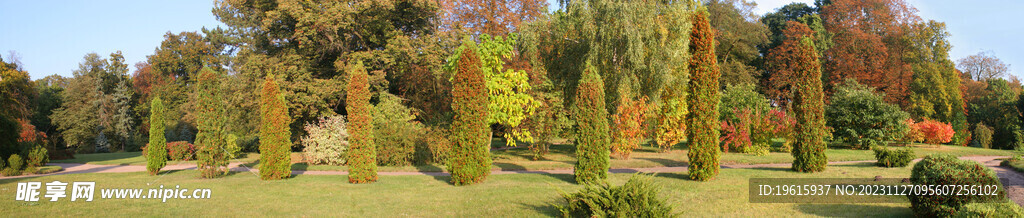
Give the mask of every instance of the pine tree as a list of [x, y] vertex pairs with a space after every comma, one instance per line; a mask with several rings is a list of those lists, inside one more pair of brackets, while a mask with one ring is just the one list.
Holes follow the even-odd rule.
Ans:
[[152, 176], [158, 173], [160, 169], [166, 166], [167, 156], [165, 133], [164, 111], [165, 109], [162, 101], [158, 96], [152, 100], [151, 105], [149, 141], [146, 154], [147, 162], [147, 169]]
[[811, 38], [804, 36], [794, 40], [800, 41], [785, 43], [781, 46], [791, 46], [797, 43], [798, 48], [794, 49], [795, 63], [799, 83], [795, 84], [794, 110], [797, 123], [796, 130], [796, 138], [792, 152], [795, 159], [792, 165], [793, 170], [800, 172], [819, 172], [824, 170], [827, 164], [827, 158], [825, 152], [826, 147], [825, 138], [830, 133], [826, 132], [824, 96], [821, 78], [821, 69], [818, 57], [818, 53], [815, 49]]
[[260, 113], [261, 111], [260, 148], [260, 177], [264, 180], [271, 180], [288, 178], [291, 174], [291, 168], [290, 149], [292, 144], [290, 140], [291, 134], [288, 126], [291, 122], [284, 97], [272, 73], [266, 77], [262, 90]]
[[476, 44], [467, 38], [463, 40], [463, 45], [459, 47], [456, 53], [458, 63], [452, 78], [452, 109], [455, 115], [452, 125], [452, 153], [449, 160], [448, 169], [452, 174], [451, 182], [456, 185], [465, 185], [483, 182], [490, 173], [491, 160], [489, 156], [489, 127], [487, 123], [488, 111], [488, 95], [483, 73], [480, 68], [481, 61], [475, 51]]
[[604, 83], [596, 68], [587, 63], [577, 90], [572, 113], [578, 126], [576, 138], [576, 149], [577, 161], [574, 171], [575, 180], [579, 184], [600, 182], [606, 179], [609, 168], [610, 156], [610, 143], [608, 113], [605, 106], [605, 96]]
[[369, 102], [370, 96], [368, 81], [368, 75], [362, 63], [358, 62], [349, 67], [348, 71], [351, 76], [347, 88], [346, 109], [348, 113], [349, 122], [348, 124], [350, 149], [347, 153], [348, 156], [347, 161], [350, 167], [348, 178], [350, 183], [369, 183], [374, 182], [378, 179], [377, 172], [376, 149], [373, 136], [372, 109]]
[[688, 102], [690, 117], [688, 117], [688, 129], [687, 134], [689, 139], [688, 146], [689, 150], [687, 154], [689, 159], [689, 178], [693, 180], [704, 181], [714, 178], [719, 172], [719, 113], [719, 79], [720, 75], [715, 54], [714, 34], [709, 23], [706, 10], [702, 9], [692, 15], [693, 26], [690, 49], [691, 57], [689, 65], [690, 79]]

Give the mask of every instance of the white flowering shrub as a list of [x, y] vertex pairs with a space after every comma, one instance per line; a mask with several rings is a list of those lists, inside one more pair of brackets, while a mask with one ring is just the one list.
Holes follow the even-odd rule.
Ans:
[[346, 123], [344, 116], [338, 115], [327, 117], [321, 117], [316, 124], [310, 123], [305, 125], [305, 129], [308, 134], [301, 139], [301, 143], [305, 146], [304, 151], [305, 158], [309, 164], [342, 165], [346, 163], [346, 152], [349, 146], [348, 139], [349, 136], [346, 129]]

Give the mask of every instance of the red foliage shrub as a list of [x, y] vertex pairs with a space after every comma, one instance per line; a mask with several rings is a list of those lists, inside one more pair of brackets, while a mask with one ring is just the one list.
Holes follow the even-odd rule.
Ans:
[[172, 160], [180, 160], [187, 161], [195, 159], [196, 146], [192, 144], [185, 141], [174, 141], [176, 142], [171, 142], [167, 144], [168, 153], [168, 157]]
[[922, 135], [923, 141], [930, 144], [948, 143], [952, 141], [952, 137], [954, 136], [955, 132], [950, 124], [944, 123], [937, 121], [926, 119], [925, 120], [916, 124], [912, 129], [918, 129]]

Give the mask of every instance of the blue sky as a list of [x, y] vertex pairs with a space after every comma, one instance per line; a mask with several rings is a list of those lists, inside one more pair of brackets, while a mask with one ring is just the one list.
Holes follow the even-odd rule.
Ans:
[[[121, 50], [130, 65], [142, 61], [157, 48], [166, 32], [197, 31], [201, 28], [222, 25], [212, 14], [213, 0], [142, 1], [112, 0], [71, 1], [35, 0], [0, 0], [0, 52], [6, 59], [9, 50], [17, 52], [25, 68], [34, 80], [54, 73], [69, 77], [85, 54], [95, 52], [105, 57], [114, 51]], [[1009, 65], [1011, 73], [1024, 77], [1024, 42], [1018, 38], [1024, 34], [1024, 14], [1019, 11], [1024, 8], [1024, 1], [1006, 0], [979, 0], [970, 2], [947, 0], [906, 0], [917, 8], [921, 17], [945, 22], [952, 35], [950, 39], [953, 46], [950, 57], [954, 60], [983, 51], [990, 51]], [[804, 2], [813, 4], [813, 0], [759, 0], [757, 13], [762, 14], [792, 2]], [[558, 6], [555, 0], [548, 0], [552, 10]]]

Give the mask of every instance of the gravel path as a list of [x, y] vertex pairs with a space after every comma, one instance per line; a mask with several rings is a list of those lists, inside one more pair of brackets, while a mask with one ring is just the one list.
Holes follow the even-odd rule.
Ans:
[[[999, 166], [999, 158], [1008, 158], [1005, 156], [967, 156], [960, 159], [977, 161], [993, 169], [999, 177], [1009, 180], [1004, 186], [1007, 190], [1008, 197], [1018, 204], [1024, 206], [1024, 174], [1009, 168]], [[109, 173], [142, 172], [146, 171], [146, 166], [136, 165], [102, 165], [67, 163], [52, 163], [48, 165], [62, 166], [63, 170], [55, 173], [36, 175], [26, 175], [11, 177], [0, 177], [0, 179], [5, 179], [69, 174], [92, 173]], [[663, 173], [686, 172], [687, 166], [671, 167], [627, 168], [610, 169], [610, 173], [633, 173], [637, 172], [654, 173]], [[574, 169], [557, 169], [553, 170], [514, 170], [506, 171], [500, 170], [492, 171], [491, 174], [572, 174]], [[788, 163], [780, 163], [778, 164], [744, 164], [724, 165], [720, 166], [725, 169], [770, 168], [788, 168], [792, 165]], [[412, 175], [449, 176], [447, 172], [431, 172], [409, 171], [407, 172], [378, 172], [379, 175]], [[291, 171], [295, 175], [348, 175], [347, 171]], [[197, 168], [194, 164], [178, 164], [165, 166], [162, 170], [193, 170]], [[248, 168], [237, 163], [229, 163], [230, 171], [258, 173], [257, 169]], [[865, 163], [875, 162], [872, 160], [867, 161], [847, 161], [829, 162], [829, 165], [842, 164]], [[913, 162], [921, 161], [917, 159]]]

